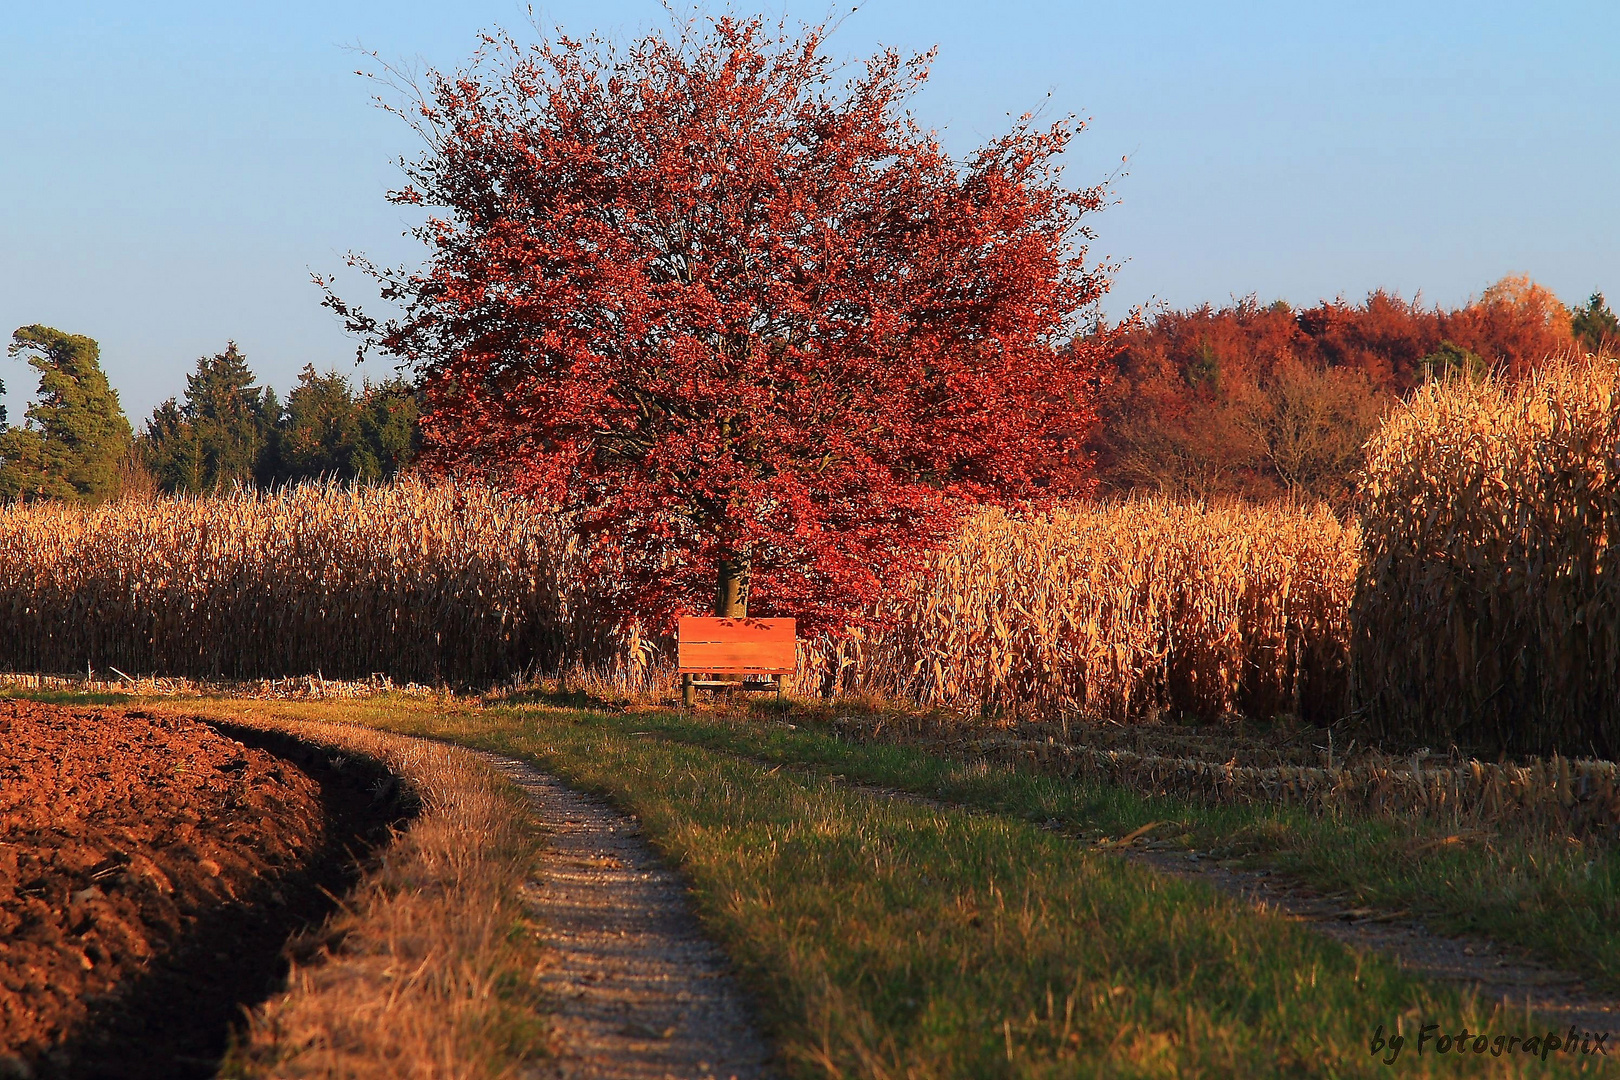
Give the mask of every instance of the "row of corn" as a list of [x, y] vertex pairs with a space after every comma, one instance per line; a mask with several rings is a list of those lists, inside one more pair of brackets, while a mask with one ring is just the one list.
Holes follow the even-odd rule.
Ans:
[[627, 653], [574, 542], [554, 519], [482, 486], [402, 484], [382, 489], [313, 484], [274, 492], [110, 504], [89, 510], [44, 503], [15, 506], [0, 514], [0, 669], [23, 671], [114, 670], [232, 680], [306, 674], [361, 679], [378, 672], [403, 681], [461, 684], [494, 681], [534, 668], [553, 669], [567, 662], [607, 663]]
[[[221, 680], [311, 674], [469, 684], [564, 668], [603, 674], [618, 685], [657, 681], [668, 646], [606, 608], [606, 570], [586, 559], [558, 520], [484, 487], [406, 483], [381, 489], [324, 485], [78, 509], [40, 502], [0, 512], [0, 668], [23, 672], [97, 669]], [[1144, 501], [1105, 508], [1071, 507], [1026, 520], [989, 510], [972, 518], [926, 573], [882, 602], [887, 631], [810, 641], [801, 685], [885, 692], [952, 707], [1100, 715], [1123, 721], [1164, 712], [1338, 715], [1346, 683], [1344, 614], [1354, 569], [1355, 533], [1324, 512], [1197, 508]]]
[[973, 517], [923, 574], [882, 601], [883, 630], [821, 643], [819, 659], [842, 688], [1003, 716], [1071, 716], [1125, 723], [1177, 714], [1212, 720], [1232, 713], [1270, 717], [1283, 712], [1328, 721], [1344, 714], [1348, 673], [1348, 607], [1356, 573], [1358, 533], [1324, 509], [1241, 506], [1207, 507], [1138, 499], [1115, 505], [1065, 507], [1025, 519], [990, 510]]
[[1383, 741], [1483, 747], [1511, 753], [1620, 753], [1620, 361], [1590, 358], [1550, 364], [1519, 384], [1459, 381], [1425, 387], [1388, 420], [1370, 443], [1362, 496], [1363, 566], [1350, 615], [1355, 701], [1368, 728]]

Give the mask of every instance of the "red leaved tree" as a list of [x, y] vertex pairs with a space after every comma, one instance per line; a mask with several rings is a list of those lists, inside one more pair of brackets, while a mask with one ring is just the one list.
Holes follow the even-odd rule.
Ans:
[[430, 207], [425, 270], [388, 270], [357, 259], [405, 313], [381, 323], [327, 294], [355, 331], [415, 366], [422, 386], [427, 460], [448, 473], [488, 475], [569, 512], [583, 532], [612, 540], [631, 573], [623, 610], [660, 619], [698, 606], [745, 615], [752, 581], [756, 614], [782, 611], [822, 625], [846, 617], [977, 503], [1010, 503], [1087, 491], [1089, 465], [1080, 447], [1092, 423], [1095, 378], [1106, 332], [1068, 344], [1108, 285], [1107, 268], [1084, 265], [1085, 215], [1101, 206], [1102, 189], [1065, 189], [1055, 160], [1079, 126], [1072, 119], [1038, 129], [1029, 115], [964, 161], [953, 160], [904, 109], [928, 61], [883, 52], [842, 85], [823, 51], [824, 28], [769, 32], [760, 20], [724, 19], [620, 48], [597, 38], [521, 46], [505, 35], [489, 37], [467, 70], [428, 76], [407, 115], [428, 143], [394, 202]]

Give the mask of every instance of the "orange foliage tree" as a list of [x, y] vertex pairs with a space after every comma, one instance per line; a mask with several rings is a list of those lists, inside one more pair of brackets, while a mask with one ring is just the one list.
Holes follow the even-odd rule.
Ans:
[[1102, 482], [1114, 490], [1145, 488], [1180, 495], [1268, 498], [1283, 496], [1348, 504], [1361, 447], [1390, 403], [1427, 378], [1453, 371], [1499, 370], [1514, 378], [1574, 346], [1570, 314], [1550, 291], [1524, 277], [1508, 277], [1489, 288], [1478, 300], [1448, 312], [1377, 290], [1357, 305], [1341, 298], [1298, 311], [1281, 302], [1262, 307], [1252, 297], [1225, 308], [1165, 312], [1121, 337], [1095, 440]]

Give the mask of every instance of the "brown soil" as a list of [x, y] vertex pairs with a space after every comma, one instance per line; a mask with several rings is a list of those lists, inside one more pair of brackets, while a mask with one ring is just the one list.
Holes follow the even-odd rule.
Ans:
[[0, 701], [0, 1052], [0, 1077], [179, 1077], [212, 1075], [242, 1008], [266, 997], [284, 973], [283, 947], [294, 932], [323, 918], [354, 872], [356, 855], [388, 835], [394, 800], [373, 799], [366, 786], [384, 775], [368, 763], [327, 759], [301, 744], [241, 730], [241, 742], [201, 722], [134, 712], [56, 707], [23, 701]]

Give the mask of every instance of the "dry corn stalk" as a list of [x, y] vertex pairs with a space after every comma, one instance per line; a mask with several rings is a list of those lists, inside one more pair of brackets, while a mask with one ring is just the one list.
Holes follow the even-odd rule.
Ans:
[[350, 679], [380, 672], [401, 680], [458, 684], [488, 682], [536, 667], [551, 671], [570, 663], [635, 666], [645, 659], [637, 641], [624, 641], [609, 613], [598, 610], [578, 544], [556, 518], [483, 486], [404, 483], [383, 489], [309, 484], [275, 492], [109, 504], [92, 510], [38, 502], [0, 510], [0, 669], [31, 671], [103, 670], [232, 679], [314, 674]]
[[1551, 362], [1521, 383], [1451, 381], [1426, 386], [1389, 419], [1371, 443], [1363, 494], [1366, 557], [1354, 599], [1354, 693], [1372, 730], [1383, 740], [1516, 753], [1620, 753], [1620, 572], [1615, 548], [1620, 522], [1620, 361], [1592, 358]]
[[1077, 716], [1126, 723], [1167, 713], [1209, 719], [1232, 713], [1263, 716], [1291, 713], [1315, 720], [1336, 720], [1345, 708], [1349, 600], [1357, 562], [1358, 533], [1321, 508], [1186, 505], [1162, 500], [1138, 500], [1115, 505], [1073, 506], [1023, 519], [990, 510], [976, 515], [918, 579], [883, 601], [893, 629], [848, 641], [821, 641], [817, 658], [832, 682], [847, 690], [897, 695], [917, 701], [1004, 715]]

